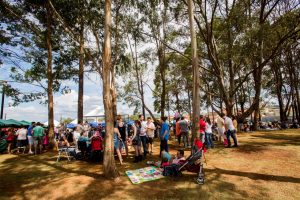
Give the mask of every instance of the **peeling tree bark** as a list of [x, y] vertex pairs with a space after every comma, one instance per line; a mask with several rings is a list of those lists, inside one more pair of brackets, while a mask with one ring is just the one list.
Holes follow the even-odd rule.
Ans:
[[52, 38], [51, 29], [51, 24], [52, 24], [51, 20], [52, 16], [50, 7], [49, 2], [49, 0], [46, 3], [46, 9], [47, 17], [46, 15], [47, 21], [46, 41], [47, 51], [47, 73], [48, 83], [47, 87], [48, 103], [48, 125], [49, 137], [50, 145], [53, 146], [54, 136], [54, 110], [53, 91], [53, 81], [52, 62], [52, 49], [51, 36]]
[[193, 121], [192, 128], [192, 141], [197, 135], [199, 129], [198, 126], [200, 111], [200, 92], [199, 88], [200, 84], [200, 78], [199, 74], [200, 74], [198, 63], [197, 47], [197, 43], [195, 31], [194, 26], [194, 8], [193, 1], [189, 0], [188, 3], [189, 22], [190, 28], [191, 39], [192, 57], [193, 77], [193, 99], [192, 103], [193, 111], [193, 118], [192, 123]]
[[104, 42], [103, 65], [103, 71], [102, 75], [103, 83], [103, 100], [105, 112], [106, 131], [105, 142], [104, 154], [103, 167], [104, 175], [108, 178], [118, 178], [119, 174], [116, 168], [114, 157], [114, 144], [113, 146], [114, 125], [113, 106], [112, 102], [111, 83], [112, 78], [111, 69], [112, 65], [111, 58], [111, 5], [111, 0], [105, 0], [105, 19]]

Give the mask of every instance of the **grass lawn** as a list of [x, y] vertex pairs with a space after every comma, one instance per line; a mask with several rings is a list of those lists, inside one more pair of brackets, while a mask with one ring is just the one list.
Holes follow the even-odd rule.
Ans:
[[[195, 174], [184, 172], [183, 176], [178, 178], [166, 178], [137, 185], [133, 185], [125, 174], [125, 170], [142, 168], [146, 166], [146, 161], [137, 164], [133, 163], [133, 148], [131, 152], [131, 156], [125, 159], [125, 165], [117, 166], [122, 178], [119, 183], [105, 179], [102, 174], [102, 165], [98, 163], [90, 163], [82, 161], [74, 161], [68, 162], [64, 159], [56, 164], [56, 152], [48, 152], [38, 156], [0, 154], [0, 199], [60, 199], [144, 199], [300, 199], [300, 130], [293, 130], [247, 133], [239, 134], [238, 139], [240, 146], [236, 148], [226, 149], [220, 144], [215, 149], [209, 150], [206, 154], [207, 165], [205, 165], [206, 180], [204, 185], [197, 185], [194, 181]], [[156, 141], [155, 152], [154, 156], [149, 156], [147, 160], [157, 160], [159, 145]], [[171, 141], [170, 147], [171, 153], [175, 154], [178, 145]], [[190, 152], [186, 151], [186, 156]]]

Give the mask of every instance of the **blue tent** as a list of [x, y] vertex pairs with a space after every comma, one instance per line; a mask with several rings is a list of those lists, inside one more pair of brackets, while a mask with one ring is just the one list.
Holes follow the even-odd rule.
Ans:
[[93, 122], [89, 123], [92, 128], [97, 128], [99, 126], [97, 122]]
[[67, 124], [67, 128], [72, 129], [76, 127], [78, 125], [71, 123], [69, 124]]
[[104, 122], [100, 122], [99, 125], [102, 125], [100, 126], [105, 127], [106, 125], [106, 123]]
[[134, 123], [134, 121], [132, 120], [130, 120], [128, 121], [127, 122], [128, 125], [133, 125]]

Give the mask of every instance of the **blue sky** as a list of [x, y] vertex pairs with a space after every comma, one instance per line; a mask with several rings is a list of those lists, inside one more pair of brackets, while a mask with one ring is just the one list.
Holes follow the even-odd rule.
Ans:
[[[11, 107], [12, 100], [9, 98], [5, 98], [4, 116], [6, 113], [6, 118], [9, 119], [13, 118], [18, 120], [39, 121], [43, 122], [47, 121], [47, 105], [39, 104], [39, 102], [35, 102], [23, 103], [15, 107]], [[59, 121], [61, 117], [65, 118], [69, 117], [75, 119], [77, 115], [77, 110], [78, 86], [76, 82], [70, 81], [66, 81], [62, 84], [71, 87], [71, 92], [67, 94], [56, 93], [54, 96], [54, 109], [55, 119]], [[85, 75], [84, 86], [84, 114], [85, 114], [99, 107], [103, 109], [102, 92], [102, 82], [98, 74], [93, 73]], [[0, 80], [10, 80], [9, 75], [9, 65], [2, 65], [0, 68]], [[119, 102], [118, 105], [118, 112], [132, 114], [133, 109]], [[146, 96], [147, 104], [153, 111], [153, 101], [152, 96], [150, 90], [146, 88]], [[31, 91], [37, 89], [32, 86], [25, 84], [21, 84], [9, 83], [23, 90], [29, 91], [28, 90], [29, 87]]]

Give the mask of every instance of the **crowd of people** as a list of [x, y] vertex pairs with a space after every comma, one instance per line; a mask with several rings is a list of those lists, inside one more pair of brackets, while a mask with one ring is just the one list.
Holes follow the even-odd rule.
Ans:
[[[128, 156], [128, 145], [131, 145], [134, 149], [135, 155], [134, 162], [138, 162], [142, 160], [153, 153], [153, 144], [155, 136], [160, 138], [160, 152], [164, 151], [169, 153], [168, 141], [170, 137], [170, 125], [168, 122], [167, 117], [162, 117], [160, 121], [154, 124], [153, 119], [149, 116], [146, 121], [143, 115], [139, 115], [139, 119], [134, 121], [134, 124], [129, 125], [124, 122], [121, 116], [117, 116], [116, 119], [114, 131], [114, 145], [115, 151], [118, 156], [120, 163], [122, 163], [122, 151], [124, 148], [125, 156]], [[16, 146], [19, 148], [28, 146], [28, 154], [35, 154], [42, 153], [49, 143], [49, 138], [48, 129], [43, 127], [40, 122], [33, 122], [27, 129], [23, 127], [18, 129], [8, 128], [10, 129], [3, 129], [2, 134], [6, 136], [6, 140], [8, 144], [8, 153], [11, 153], [15, 138], [17, 138]], [[94, 136], [98, 136], [105, 137], [105, 132], [104, 127], [91, 127], [88, 122], [83, 123], [79, 121], [75, 129], [69, 129], [64, 126], [54, 129], [54, 138], [59, 146], [73, 146], [77, 147], [77, 141], [89, 143]], [[232, 137], [234, 142], [234, 146], [237, 146], [236, 131], [236, 122], [222, 114], [220, 118], [218, 118], [216, 122], [219, 135], [219, 139], [223, 141], [229, 148], [230, 144], [230, 137]], [[191, 148], [191, 136], [190, 132], [191, 124], [186, 115], [176, 118], [176, 123], [173, 132], [177, 139], [179, 147], [182, 142], [184, 148]], [[199, 131], [202, 137], [203, 143], [205, 142], [207, 148], [214, 148], [214, 141], [213, 132], [214, 126], [209, 117], [205, 117], [201, 115], [199, 122]], [[158, 130], [160, 134], [155, 134]]]
[[[114, 146], [115, 152], [121, 164], [123, 163], [123, 159], [122, 152], [127, 158], [129, 150], [129, 146], [134, 148], [134, 162], [140, 162], [149, 155], [153, 154], [153, 145], [155, 137], [159, 138], [160, 146], [160, 157], [163, 152], [169, 152], [169, 146], [168, 142], [170, 138], [170, 130], [172, 130], [179, 146], [183, 149], [191, 148], [193, 141], [191, 141], [191, 122], [187, 116], [177, 116], [173, 124], [168, 122], [167, 117], [162, 117], [160, 121], [154, 121], [150, 116], [145, 120], [144, 115], [139, 115], [137, 120], [132, 124], [125, 123], [121, 116], [117, 116], [114, 128]], [[207, 149], [214, 148], [216, 141], [222, 142], [226, 148], [234, 147], [238, 147], [237, 130], [242, 130], [246, 127], [235, 116], [231, 117], [227, 116], [222, 112], [219, 117], [213, 121], [208, 117], [200, 115], [199, 128], [200, 139]], [[36, 154], [41, 153], [45, 150], [49, 143], [49, 138], [48, 129], [43, 127], [40, 122], [34, 122], [27, 128], [22, 127], [18, 129], [12, 128], [3, 128], [1, 133], [5, 138], [7, 142], [7, 152], [11, 154], [14, 144], [17, 148], [19, 153], [21, 148], [28, 147], [28, 154]], [[87, 122], [84, 123], [79, 121], [77, 126], [73, 129], [69, 129], [62, 125], [58, 128], [54, 129], [54, 139], [58, 146], [73, 147], [80, 152], [78, 142], [86, 144], [88, 150], [91, 150], [91, 142], [94, 137], [101, 137], [102, 141], [105, 136], [105, 128], [100, 126], [93, 127]]]
[[32, 124], [27, 128], [23, 127], [19, 128], [5, 128], [1, 129], [1, 139], [5, 138], [5, 139], [7, 143], [7, 151], [10, 155], [11, 154], [15, 146], [16, 146], [19, 153], [22, 148], [24, 153], [26, 148], [28, 145], [29, 152], [28, 150], [28, 154], [37, 154], [37, 152], [41, 153], [46, 147], [49, 143], [48, 129], [43, 127], [43, 126], [40, 122], [34, 123], [36, 122], [32, 122]]
[[[167, 117], [163, 117], [159, 120], [154, 121], [150, 116], [145, 120], [144, 115], [139, 115], [137, 120], [131, 124], [124, 122], [121, 116], [116, 116], [113, 132], [113, 147], [120, 164], [123, 165], [123, 157], [128, 157], [130, 148], [134, 148], [134, 163], [140, 162], [147, 158], [147, 156], [153, 154], [153, 145], [155, 141], [160, 143], [159, 154], [160, 160], [156, 162], [147, 160], [147, 164], [154, 165], [163, 168], [163, 175], [167, 176], [177, 174], [181, 170], [187, 170], [198, 174], [196, 181], [200, 184], [204, 184], [203, 162], [201, 158], [206, 150], [211, 148], [215, 148], [215, 143], [219, 142], [227, 148], [238, 147], [237, 131], [246, 127], [233, 116], [229, 117], [222, 113], [213, 121], [207, 116], [200, 115], [199, 118], [197, 134], [192, 137], [191, 130], [192, 123], [187, 116], [177, 116], [174, 123], [169, 123]], [[34, 122], [27, 128], [22, 127], [17, 129], [11, 128], [1, 129], [1, 138], [4, 138], [7, 143], [7, 152], [11, 154], [15, 143], [19, 154], [21, 149], [25, 150], [28, 146], [28, 154], [38, 154], [44, 151], [52, 139], [53, 139], [58, 148], [64, 148], [77, 159], [77, 151], [84, 158], [90, 157], [86, 155], [94, 155], [94, 150], [98, 150], [98, 152], [103, 152], [104, 147], [102, 142], [106, 135], [105, 128], [100, 125], [94, 127], [87, 122], [83, 123], [79, 120], [77, 125], [74, 129], [69, 129], [65, 126], [61, 125], [60, 127], [54, 129], [54, 139], [49, 137], [48, 129], [43, 127], [40, 122]], [[178, 143], [178, 147], [177, 154], [172, 156], [169, 152], [169, 141], [173, 136]], [[185, 157], [184, 150], [190, 150], [191, 148], [192, 153], [189, 157]], [[103, 157], [103, 154], [98, 155]]]

